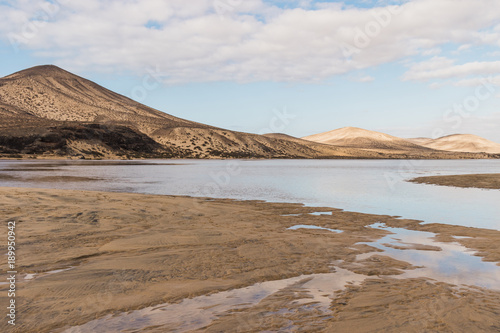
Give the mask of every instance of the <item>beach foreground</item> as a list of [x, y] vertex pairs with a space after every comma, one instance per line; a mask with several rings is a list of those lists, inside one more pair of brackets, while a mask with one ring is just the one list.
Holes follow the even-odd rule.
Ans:
[[[325, 311], [319, 311], [304, 287], [311, 278], [299, 279], [291, 285], [271, 294], [254, 304], [229, 311], [196, 330], [207, 332], [249, 332], [266, 330], [383, 332], [498, 332], [500, 328], [500, 292], [476, 287], [458, 286], [425, 278], [401, 278], [404, 272], [415, 268], [411, 264], [380, 254], [362, 257], [358, 255], [378, 251], [364, 243], [386, 236], [388, 231], [367, 227], [378, 222], [388, 226], [436, 233], [440, 242], [457, 242], [473, 250], [486, 261], [500, 263], [500, 231], [436, 224], [422, 225], [417, 221], [388, 216], [355, 213], [329, 208], [304, 207], [299, 204], [283, 204], [248, 201], [116, 193], [9, 188], [0, 188], [1, 212], [4, 222], [16, 220], [18, 281], [17, 306], [17, 320], [15, 329], [2, 320], [1, 332], [60, 332], [105, 316], [140, 309], [159, 304], [180, 302], [184, 299], [250, 286], [260, 282], [336, 272], [352, 272], [360, 281], [329, 291], [334, 294]], [[183, 324], [174, 325], [148, 325], [140, 329], [148, 332], [183, 331]], [[287, 229], [297, 225], [314, 225], [343, 232], [337, 233], [326, 230]], [[7, 304], [7, 286], [0, 285], [0, 304]], [[332, 212], [331, 215], [309, 215], [317, 211]], [[422, 250], [440, 251], [436, 249], [422, 246]], [[1, 264], [5, 268], [7, 258], [3, 256]], [[91, 331], [83, 327], [72, 332]]]

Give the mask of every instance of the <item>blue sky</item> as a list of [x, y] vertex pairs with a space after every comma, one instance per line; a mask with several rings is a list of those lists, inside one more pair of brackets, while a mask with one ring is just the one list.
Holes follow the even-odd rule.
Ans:
[[492, 0], [459, 1], [453, 0], [422, 0], [402, 1], [378, 0], [341, 1], [183, 0], [90, 0], [78, 3], [60, 0], [46, 1], [23, 0], [19, 1], [0, 1], [0, 77], [39, 64], [54, 64], [148, 105], [176, 116], [229, 129], [257, 133], [269, 129], [276, 112], [285, 112], [294, 116], [286, 125], [275, 130], [299, 137], [347, 126], [361, 127], [404, 137], [427, 137], [457, 133], [473, 133], [500, 143], [500, 2]]

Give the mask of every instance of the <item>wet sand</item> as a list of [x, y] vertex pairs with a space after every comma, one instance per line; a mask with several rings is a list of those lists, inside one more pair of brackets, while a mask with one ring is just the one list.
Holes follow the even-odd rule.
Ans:
[[[329, 208], [304, 207], [299, 204], [289, 204], [133, 194], [35, 189], [0, 188], [0, 211], [3, 221], [16, 221], [17, 240], [18, 292], [17, 298], [18, 320], [14, 330], [2, 320], [0, 332], [58, 332], [112, 314], [117, 314], [159, 304], [180, 302], [185, 299], [253, 285], [260, 282], [280, 280], [309, 274], [329, 273], [344, 269], [367, 277], [362, 283], [331, 291], [336, 295], [328, 305], [327, 314], [310, 305], [296, 300], [308, 297], [300, 282], [270, 295], [246, 308], [227, 312], [198, 330], [210, 332], [237, 331], [251, 332], [264, 330], [301, 331], [406, 332], [437, 331], [499, 332], [500, 327], [500, 292], [476, 287], [457, 286], [423, 278], [394, 278], [415, 267], [409, 263], [388, 257], [382, 253], [363, 259], [357, 258], [360, 254], [381, 251], [364, 243], [374, 241], [388, 235], [388, 231], [367, 226], [383, 222], [388, 226], [436, 233], [439, 242], [457, 242], [473, 250], [486, 261], [500, 263], [500, 231], [435, 224], [422, 225], [417, 221], [387, 216], [364, 214]], [[288, 230], [295, 225], [312, 225], [343, 231], [339, 233], [316, 229]], [[147, 332], [162, 332], [175, 331], [173, 326], [151, 326]], [[7, 304], [6, 286], [0, 285], [0, 304]], [[426, 252], [439, 250], [424, 245], [420, 248]], [[310, 215], [317, 211], [334, 213], [330, 215]], [[6, 257], [2, 256], [0, 264], [5, 267]], [[410, 248], [418, 248], [419, 244], [408, 244]], [[5, 238], [5, 228], [0, 233]]]
[[449, 186], [467, 188], [497, 189], [500, 189], [500, 174], [470, 174], [466, 175], [460, 175], [438, 176], [420, 177], [409, 180], [411, 182], [423, 184], [431, 184], [443, 186]]

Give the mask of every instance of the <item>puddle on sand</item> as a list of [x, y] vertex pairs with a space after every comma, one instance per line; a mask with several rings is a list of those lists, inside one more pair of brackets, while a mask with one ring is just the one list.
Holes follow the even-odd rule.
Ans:
[[287, 229], [290, 230], [306, 229], [319, 230], [324, 230], [336, 233], [340, 233], [344, 232], [342, 230], [326, 228], [318, 226], [312, 225], [296, 225], [289, 228]]
[[327, 212], [315, 212], [309, 213], [291, 214], [283, 214], [280, 216], [296, 216], [309, 215], [318, 216], [329, 215], [333, 215], [333, 212], [329, 211], [325, 211]]
[[317, 216], [328, 215], [333, 215], [333, 212], [329, 211], [325, 211], [327, 212], [318, 212], [309, 213], [307, 214]]
[[[395, 259], [405, 261], [416, 266], [424, 267], [407, 271], [397, 278], [409, 278], [424, 277], [457, 285], [473, 285], [486, 288], [500, 290], [500, 267], [495, 263], [482, 261], [481, 257], [475, 256], [474, 252], [456, 242], [449, 243], [434, 241], [435, 233], [416, 231], [399, 228], [386, 227], [385, 224], [377, 223], [369, 227], [390, 231], [392, 233], [374, 242], [361, 243], [383, 250], [384, 253], [379, 252], [375, 254], [385, 254]], [[357, 256], [356, 260], [363, 260], [376, 253], [365, 253]], [[412, 248], [412, 245], [423, 245], [423, 249]]]
[[283, 280], [263, 282], [247, 287], [184, 300], [177, 304], [165, 304], [125, 313], [115, 316], [109, 315], [103, 318], [92, 321], [80, 326], [71, 327], [63, 332], [68, 333], [76, 333], [91, 332], [95, 333], [128, 332], [144, 329], [150, 326], [164, 326], [170, 332], [183, 332], [202, 328], [221, 316], [226, 315], [228, 311], [249, 308], [257, 304], [265, 298], [285, 288], [293, 286], [307, 292], [308, 296], [298, 300], [299, 304], [310, 304], [314, 303], [314, 307], [322, 311], [327, 312], [333, 297], [333, 292], [342, 289], [349, 283], [359, 284], [368, 277], [347, 270], [336, 268], [336, 273], [306, 275]]

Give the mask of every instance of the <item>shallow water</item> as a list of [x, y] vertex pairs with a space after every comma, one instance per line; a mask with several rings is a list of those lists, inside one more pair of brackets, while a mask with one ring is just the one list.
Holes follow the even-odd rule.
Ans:
[[75, 333], [92, 332], [96, 333], [129, 332], [143, 329], [150, 326], [167, 326], [169, 332], [184, 332], [202, 328], [220, 316], [226, 315], [230, 311], [248, 308], [257, 304], [268, 296], [288, 288], [299, 289], [307, 293], [306, 297], [296, 300], [295, 303], [303, 304], [309, 307], [313, 307], [326, 313], [334, 296], [334, 291], [344, 289], [347, 283], [358, 284], [365, 280], [367, 276], [357, 274], [343, 269], [337, 268], [335, 273], [305, 275], [288, 279], [264, 282], [247, 287], [184, 300], [177, 304], [164, 304], [125, 313], [115, 316], [110, 315], [64, 331], [66, 333]]
[[[374, 242], [367, 242], [366, 244], [384, 251], [382, 254], [388, 255], [393, 258], [410, 263], [415, 266], [423, 267], [407, 271], [399, 278], [408, 278], [425, 277], [448, 283], [460, 285], [472, 285], [492, 289], [500, 290], [500, 267], [493, 262], [485, 262], [473, 252], [457, 242], [439, 242], [434, 239], [434, 233], [387, 227], [383, 224], [373, 224], [373, 228], [388, 230], [390, 234]], [[411, 249], [412, 244], [425, 245], [438, 248], [440, 251]], [[381, 252], [367, 253], [357, 256], [358, 261], [369, 257], [373, 254], [381, 254]]]
[[289, 228], [287, 229], [292, 230], [306, 229], [317, 230], [324, 230], [336, 233], [341, 233], [344, 231], [340, 230], [327, 228], [311, 225], [296, 225]]
[[[374, 255], [387, 255], [395, 259], [407, 262], [420, 268], [408, 270], [397, 278], [412, 278], [423, 277], [458, 285], [469, 285], [491, 289], [500, 290], [500, 267], [494, 262], [485, 262], [472, 251], [457, 242], [440, 242], [435, 240], [436, 234], [427, 232], [388, 227], [381, 223], [375, 223], [369, 227], [387, 231], [391, 233], [373, 242], [363, 242], [358, 244], [366, 244], [384, 252], [370, 252], [361, 254], [356, 257], [356, 261], [367, 259]], [[343, 231], [311, 225], [297, 225], [287, 229], [291, 230], [310, 229], [338, 233]], [[457, 240], [465, 237], [455, 236]]]
[[[0, 161], [0, 186], [78, 189], [176, 195], [181, 195], [303, 203], [307, 205], [332, 207], [367, 213], [394, 215], [431, 222], [488, 228], [500, 230], [500, 191], [446, 187], [411, 183], [404, 181], [414, 177], [426, 175], [481, 173], [500, 173], [500, 160], [448, 160], [442, 161], [376, 160], [169, 160], [160, 161]], [[56, 181], [55, 177], [66, 177], [64, 181]]]

